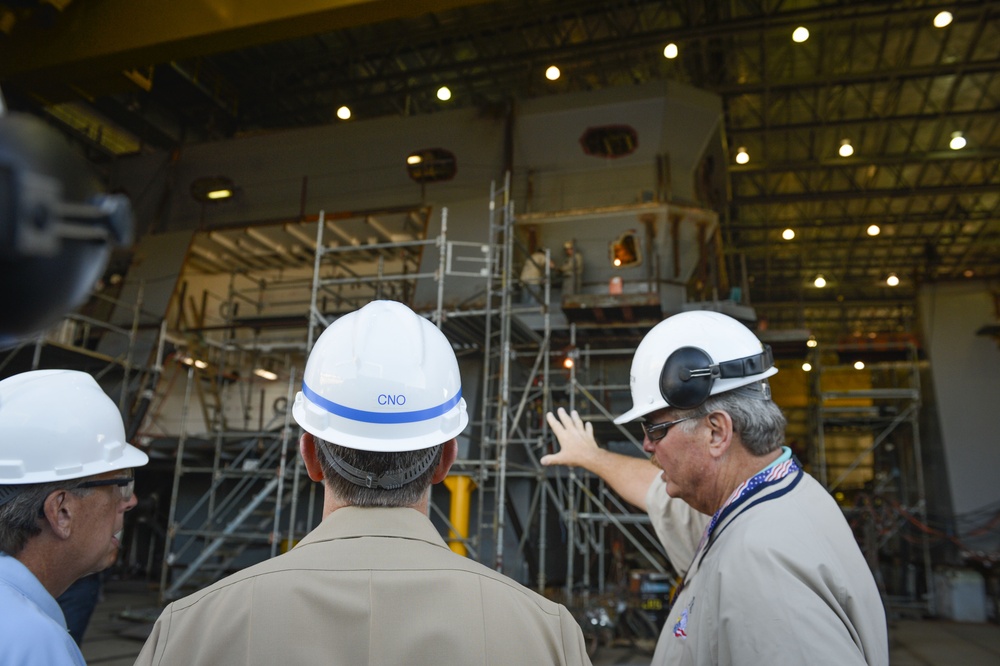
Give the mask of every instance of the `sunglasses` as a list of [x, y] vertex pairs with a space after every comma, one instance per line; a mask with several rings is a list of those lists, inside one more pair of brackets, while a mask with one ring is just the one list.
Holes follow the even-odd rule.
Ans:
[[133, 476], [124, 477], [100, 480], [85, 482], [78, 485], [77, 488], [90, 488], [110, 486], [116, 486], [119, 494], [122, 501], [129, 501], [133, 496], [134, 492], [135, 480]]
[[642, 422], [641, 425], [646, 438], [653, 442], [657, 442], [664, 438], [671, 427], [685, 421], [701, 417], [701, 413], [672, 421], [653, 424]]

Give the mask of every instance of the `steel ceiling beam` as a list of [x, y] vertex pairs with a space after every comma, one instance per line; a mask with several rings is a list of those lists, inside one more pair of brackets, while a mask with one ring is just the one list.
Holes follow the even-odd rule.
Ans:
[[892, 124], [939, 122], [944, 119], [987, 118], [994, 118], [1000, 114], [1000, 107], [993, 106], [988, 108], [967, 110], [948, 110], [944, 112], [900, 114], [846, 118], [817, 117], [810, 121], [764, 125], [746, 125], [732, 124], [726, 129], [731, 137], [748, 134], [810, 131], [814, 130], [856, 126], [875, 127]]
[[736, 205], [747, 206], [751, 205], [764, 206], [783, 205], [792, 203], [854, 199], [865, 199], [924, 198], [953, 195], [996, 194], [997, 190], [997, 183], [944, 185], [931, 187], [925, 186], [909, 188], [885, 188], [877, 189], [780, 193], [752, 196], [743, 196], [734, 193], [732, 200]]
[[283, 0], [279, 2], [235, 0], [172, 0], [168, 5], [158, 0], [104, 0], [100, 2], [78, 2], [70, 5], [55, 26], [31, 25], [18, 26], [0, 45], [0, 79], [44, 77], [65, 78], [100, 71], [111, 72], [137, 66], [195, 57], [394, 19], [413, 17], [481, 3], [485, 0]]

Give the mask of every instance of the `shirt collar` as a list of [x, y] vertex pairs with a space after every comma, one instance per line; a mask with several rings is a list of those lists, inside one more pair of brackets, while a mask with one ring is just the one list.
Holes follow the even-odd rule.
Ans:
[[29, 569], [17, 559], [4, 553], [0, 552], [0, 585], [6, 585], [22, 595], [34, 604], [60, 626], [66, 628], [65, 617], [58, 603]]
[[349, 506], [336, 509], [313, 530], [301, 540], [300, 545], [336, 539], [376, 536], [406, 538], [424, 541], [445, 548], [447, 545], [427, 516], [414, 509], [407, 508], [358, 507]]
[[792, 452], [790, 448], [786, 446], [781, 446], [782, 454], [778, 458], [773, 461], [767, 466], [759, 471], [764, 471], [771, 468], [776, 466], [790, 459], [792, 455]]

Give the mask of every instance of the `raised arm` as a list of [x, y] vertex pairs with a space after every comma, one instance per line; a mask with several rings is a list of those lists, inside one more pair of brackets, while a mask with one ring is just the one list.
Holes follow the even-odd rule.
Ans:
[[648, 460], [611, 452], [598, 446], [593, 434], [592, 424], [583, 422], [576, 410], [570, 414], [562, 407], [555, 413], [550, 412], [545, 416], [560, 445], [560, 451], [542, 457], [540, 461], [543, 465], [560, 465], [583, 468], [599, 476], [626, 501], [642, 510], [646, 510], [646, 495], [651, 483], [661, 471]]

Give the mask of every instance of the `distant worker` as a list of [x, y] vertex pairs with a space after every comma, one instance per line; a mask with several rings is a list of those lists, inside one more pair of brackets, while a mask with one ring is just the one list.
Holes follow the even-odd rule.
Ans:
[[561, 409], [546, 416], [560, 444], [560, 452], [542, 457], [541, 464], [578, 466], [597, 474], [627, 501], [646, 511], [676, 570], [683, 576], [653, 656], [654, 665], [888, 664], [888, 643], [885, 611], [872, 574], [838, 505], [824, 488], [801, 468], [784, 443], [785, 417], [771, 399], [767, 378], [776, 373], [771, 353], [743, 324], [722, 314], [701, 311], [680, 313], [657, 324], [644, 338], [635, 352], [630, 373], [632, 408], [615, 420], [616, 425], [643, 418], [644, 448], [654, 463], [598, 448], [591, 425]]
[[[543, 283], [546, 275], [554, 268], [554, 263], [551, 259], [547, 259], [547, 249], [539, 248], [528, 257], [523, 266], [520, 275], [520, 280], [522, 288], [522, 302], [527, 303], [541, 300], [542, 296], [538, 289]], [[549, 271], [545, 269], [547, 262]]]
[[39, 370], [18, 374], [0, 381], [0, 664], [24, 666], [84, 666], [84, 658], [69, 632], [56, 598], [82, 577], [102, 570], [116, 562], [125, 512], [135, 507], [133, 468], [147, 464], [148, 456], [125, 441], [125, 431], [118, 408], [89, 374], [67, 370]]
[[310, 479], [324, 484], [323, 521], [289, 552], [249, 568], [168, 606], [159, 617], [136, 663], [178, 666], [321, 663], [386, 665], [409, 664], [589, 664], [581, 630], [566, 609], [490, 569], [451, 551], [428, 518], [431, 485], [444, 480], [457, 456], [457, 437], [469, 423], [456, 358], [451, 344], [433, 324], [398, 302], [376, 301], [336, 320], [319, 338], [309, 356], [292, 414], [304, 431], [299, 450]]
[[568, 295], [577, 294], [581, 292], [582, 287], [583, 259], [582, 253], [576, 247], [575, 242], [571, 240], [564, 243], [564, 250], [566, 257], [560, 267], [560, 272], [562, 276], [562, 295]]

